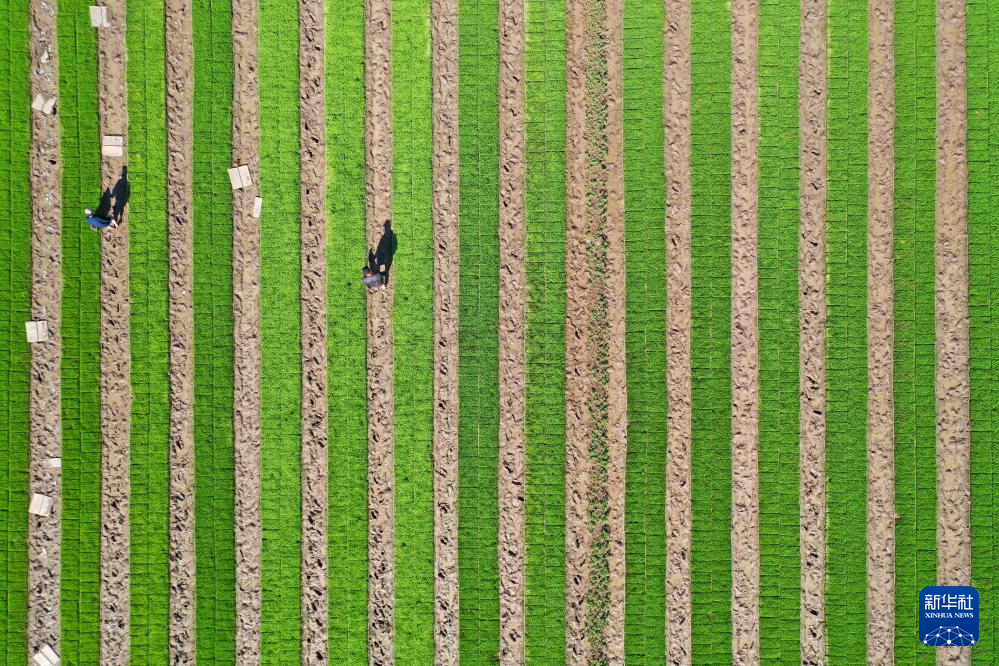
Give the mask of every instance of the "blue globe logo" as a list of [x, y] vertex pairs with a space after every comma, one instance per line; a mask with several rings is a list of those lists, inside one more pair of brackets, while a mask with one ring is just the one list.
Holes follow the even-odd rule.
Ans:
[[922, 640], [923, 645], [938, 647], [966, 647], [974, 645], [976, 641], [975, 636], [967, 631], [955, 626], [941, 626], [923, 635]]

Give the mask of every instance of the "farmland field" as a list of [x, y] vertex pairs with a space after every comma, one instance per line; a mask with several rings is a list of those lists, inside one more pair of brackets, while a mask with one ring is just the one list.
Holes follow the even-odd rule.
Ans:
[[[83, 0], [9, 0], [0, 9], [0, 334], [0, 666], [27, 663], [48, 645], [67, 664], [505, 664], [931, 664], [952, 650], [953, 663], [999, 663], [999, 475], [999, 0], [732, 0], [365, 0], [100, 0], [109, 24], [95, 28]], [[928, 648], [918, 634], [918, 591], [935, 584], [975, 584], [981, 597], [980, 632], [973, 647]], [[127, 187], [111, 191], [107, 174], [126, 173]], [[365, 266], [387, 287], [361, 284]], [[109, 99], [108, 85], [127, 85], [123, 99]]]

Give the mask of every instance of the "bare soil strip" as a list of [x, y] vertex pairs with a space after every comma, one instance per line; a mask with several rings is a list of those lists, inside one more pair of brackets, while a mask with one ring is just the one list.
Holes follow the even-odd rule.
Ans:
[[757, 0], [733, 0], [732, 12], [732, 274], [731, 354], [732, 370], [732, 638], [733, 660], [735, 664], [758, 664], [760, 660], [759, 645], [760, 588], [759, 503], [759, 293], [758, 289], [759, 133], [758, 62], [759, 5]]
[[[938, 559], [937, 577], [939, 585], [971, 585], [970, 424], [968, 209], [966, 24], [965, 3], [961, 0], [939, 0], [936, 7], [937, 154], [936, 187], [936, 391], [937, 437], [937, 537]], [[938, 663], [959, 664], [970, 663], [971, 648], [938, 652]]]
[[458, 484], [459, 364], [459, 167], [458, 0], [433, 0], [431, 10], [433, 94], [433, 209], [435, 250], [434, 291], [434, 469], [435, 607], [435, 658], [437, 666], [457, 666], [459, 662]]
[[589, 568], [590, 536], [588, 525], [590, 475], [589, 450], [592, 427], [588, 402], [593, 382], [590, 369], [595, 359], [589, 342], [590, 316], [593, 305], [587, 246], [588, 216], [587, 212], [586, 95], [586, 3], [569, 2], [567, 8], [566, 214], [566, 476], [566, 661], [569, 666], [586, 664], [588, 649], [585, 624], [590, 580]]
[[[51, 496], [53, 503], [49, 517], [28, 515], [28, 559], [27, 648], [32, 655], [44, 642], [59, 652], [60, 626], [61, 478], [59, 469], [47, 469], [44, 464], [47, 458], [61, 458], [61, 349], [60, 336], [62, 281], [61, 232], [61, 174], [59, 116], [58, 112], [52, 115], [32, 112], [31, 192], [32, 240], [32, 319], [47, 321], [49, 340], [31, 345], [30, 407], [30, 492]], [[55, 3], [44, 0], [32, 0], [29, 6], [31, 45], [31, 95], [58, 96], [57, 20]]]
[[[393, 285], [390, 277], [388, 289], [369, 293], [367, 307], [368, 432], [369, 438], [368, 465], [369, 633], [369, 661], [372, 665], [393, 663], [394, 658], [394, 462], [393, 334], [392, 323]], [[392, 213], [393, 147], [392, 133], [391, 0], [366, 0], [365, 26], [366, 142], [367, 155], [366, 194], [367, 245], [373, 250], [378, 247]]]
[[101, 504], [101, 664], [127, 664], [129, 660], [130, 632], [129, 559], [129, 513], [130, 495], [129, 448], [131, 405], [130, 307], [129, 302], [129, 231], [127, 211], [127, 135], [128, 131], [125, 39], [126, 17], [124, 0], [107, 0], [106, 5], [111, 26], [98, 30], [98, 97], [101, 134], [124, 136], [123, 157], [102, 157], [102, 200], [106, 200], [119, 223], [118, 229], [103, 231], [101, 241], [101, 334], [100, 338], [102, 463]]
[[326, 664], [329, 658], [328, 529], [328, 387], [326, 205], [326, 136], [324, 3], [320, 0], [299, 0], [300, 30], [300, 144], [301, 198], [301, 315], [302, 359], [302, 565], [301, 569], [302, 663], [308, 665]]
[[666, 0], [665, 106], [664, 110], [667, 199], [666, 221], [667, 263], [667, 391], [668, 401], [667, 520], [667, 566], [666, 583], [667, 615], [666, 636], [668, 660], [672, 666], [691, 663], [691, 581], [690, 558], [691, 534], [691, 194], [691, 51], [690, 0]]
[[826, 184], [827, 72], [827, 3], [823, 0], [801, 0], [801, 15], [799, 97], [800, 154], [800, 197], [799, 289], [800, 295], [800, 461], [801, 599], [801, 657], [804, 664], [823, 664], [826, 656], [824, 609], [824, 593], [826, 573], [825, 523], [826, 519], [825, 420], [826, 376]]
[[499, 464], [498, 480], [499, 514], [498, 553], [499, 557], [500, 663], [508, 665], [523, 664], [525, 659], [525, 487], [526, 465], [525, 416], [526, 240], [525, 217], [525, 110], [525, 9], [523, 0], [501, 0], [499, 4], [499, 267]]
[[233, 305], [234, 327], [234, 412], [236, 595], [236, 662], [242, 664], [259, 664], [261, 652], [261, 573], [262, 527], [260, 511], [261, 399], [260, 280], [260, 221], [252, 217], [253, 200], [258, 195], [259, 155], [258, 5], [256, 0], [233, 0], [232, 27], [234, 73], [233, 84], [233, 165], [248, 165], [254, 186], [233, 191]]
[[167, 108], [167, 174], [169, 265], [170, 399], [170, 608], [169, 646], [171, 662], [177, 664], [195, 664], [195, 560], [194, 325], [194, 248], [193, 173], [193, 98], [194, 94], [192, 5], [190, 0], [166, 0]]
[[867, 321], [869, 394], [868, 399], [867, 459], [868, 466], [867, 539], [867, 658], [869, 664], [894, 664], [895, 604], [895, 498], [893, 379], [894, 375], [894, 130], [895, 126], [894, 49], [894, 5], [892, 0], [872, 0], [868, 13], [869, 46], [868, 241], [868, 313]]

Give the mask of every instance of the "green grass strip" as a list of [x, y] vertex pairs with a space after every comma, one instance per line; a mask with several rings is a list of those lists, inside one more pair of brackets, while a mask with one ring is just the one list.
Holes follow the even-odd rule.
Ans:
[[499, 619], [497, 552], [498, 510], [498, 134], [498, 5], [496, 0], [459, 0], [460, 106], [460, 258], [459, 331], [459, 541], [460, 651], [463, 662], [483, 664], [495, 659], [499, 646]]
[[760, 5], [759, 69], [760, 95], [759, 200], [759, 275], [760, 413], [759, 417], [760, 523], [760, 656], [763, 663], [794, 663], [800, 659], [799, 630], [800, 583], [798, 506], [799, 502], [799, 350], [798, 247], [799, 226], [798, 183], [798, 61], [799, 7], [797, 1], [765, 0]]
[[300, 208], [299, 155], [298, 12], [295, 0], [265, 0], [260, 3], [259, 55], [260, 59], [260, 192], [265, 202], [261, 220], [261, 281], [262, 407], [261, 514], [263, 530], [261, 635], [263, 660], [273, 664], [298, 664], [300, 660], [301, 614], [300, 545], [301, 519], [301, 475], [300, 240], [299, 212]]
[[969, 170], [969, 236], [971, 333], [972, 497], [972, 577], [980, 595], [980, 639], [972, 653], [975, 663], [987, 664], [999, 661], [999, 643], [996, 639], [998, 605], [996, 599], [998, 563], [996, 538], [996, 475], [999, 416], [996, 402], [999, 395], [995, 366], [999, 357], [999, 242], [993, 240], [999, 229], [999, 139], [999, 85], [995, 84], [999, 74], [999, 6], [994, 0], [972, 0], [967, 4], [969, 125], [968, 140]]
[[626, 586], [625, 649], [629, 664], [665, 664], [665, 470], [667, 446], [666, 391], [666, 281], [663, 80], [664, 41], [663, 36], [664, 4], [626, 0], [624, 10], [624, 124], [626, 232], [628, 281], [626, 324], [628, 391], [628, 442], [626, 504]]
[[330, 495], [330, 643], [339, 662], [359, 665], [367, 662], [367, 459], [366, 346], [365, 335], [366, 297], [359, 283], [360, 269], [367, 262], [365, 225], [364, 62], [364, 3], [342, 3], [337, 12], [327, 11], [327, 30], [328, 202], [329, 325]]
[[433, 406], [434, 402], [433, 289], [434, 255], [432, 204], [432, 132], [429, 0], [399, 0], [393, 4], [393, 135], [394, 139], [393, 226], [398, 245], [391, 272], [395, 287], [393, 313], [394, 340], [395, 516], [396, 654], [406, 662], [431, 664], [434, 660], [434, 587]]
[[97, 59], [96, 32], [89, 26], [88, 0], [70, 0], [60, 4], [58, 20], [58, 55], [60, 62], [59, 115], [61, 119], [62, 191], [63, 215], [62, 404], [63, 431], [61, 595], [61, 658], [70, 665], [99, 663], [100, 565], [100, 489], [101, 467], [99, 335], [100, 289], [100, 234], [94, 232], [82, 221], [83, 207], [95, 207], [100, 199], [100, 168], [97, 96]]
[[721, 663], [731, 658], [731, 573], [730, 569], [731, 445], [731, 330], [731, 231], [730, 224], [731, 146], [730, 115], [731, 47], [730, 9], [724, 4], [708, 0], [694, 0], [692, 4], [692, 253], [692, 536], [691, 559], [692, 593], [692, 652], [697, 663]]
[[6, 185], [0, 189], [0, 214], [8, 221], [0, 231], [0, 394], [0, 532], [0, 646], [0, 664], [25, 664], [28, 658], [26, 640], [27, 604], [27, 552], [28, 460], [30, 350], [25, 338], [24, 322], [31, 318], [30, 148], [31, 144], [29, 34], [27, 3], [4, 3], [0, 10], [0, 56], [9, 75], [0, 78], [0, 107], [7, 112], [0, 114], [0, 179]]
[[527, 3], [526, 81], [527, 181], [526, 202], [527, 252], [526, 411], [527, 480], [526, 491], [526, 654], [530, 664], [556, 665], [565, 663], [565, 379], [564, 364], [565, 278], [564, 271], [565, 205], [565, 0], [547, 0]]
[[895, 291], [896, 512], [900, 517], [896, 523], [896, 660], [907, 663], [934, 664], [934, 651], [917, 643], [917, 617], [914, 611], [919, 589], [936, 581], [935, 399], [934, 240], [935, 198], [935, 15], [933, 4], [909, 0], [900, 0], [896, 5], [895, 63], [896, 67]]
[[233, 421], [232, 208], [226, 169], [231, 165], [232, 143], [232, 88], [231, 3], [224, 0], [193, 0], [195, 71], [194, 123], [194, 207], [195, 284], [194, 297], [195, 351], [196, 576], [197, 658], [200, 664], [232, 664], [235, 659], [234, 486]]
[[828, 657], [833, 663], [864, 663], [866, 652], [866, 604], [857, 602], [866, 598], [866, 501], [867, 341], [866, 337], [867, 243], [867, 6], [865, 0], [851, 0], [829, 5], [829, 79], [827, 241], [828, 306], [827, 343], [827, 549], [826, 614]]
[[137, 663], [168, 664], [169, 582], [169, 533], [166, 527], [169, 516], [169, 381], [168, 262], [166, 179], [164, 4], [162, 0], [129, 0], [127, 10], [131, 20], [126, 37], [128, 45], [129, 173], [130, 191], [129, 206], [132, 379], [131, 474], [130, 528], [131, 532], [131, 656]]

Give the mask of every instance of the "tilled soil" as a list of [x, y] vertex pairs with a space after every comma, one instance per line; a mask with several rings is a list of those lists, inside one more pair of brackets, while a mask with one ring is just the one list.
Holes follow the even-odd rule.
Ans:
[[732, 326], [731, 330], [732, 396], [732, 526], [731, 541], [732, 581], [733, 661], [737, 664], [759, 664], [759, 578], [760, 558], [759, 535], [759, 390], [758, 191], [759, 187], [758, 40], [759, 6], [757, 0], [734, 0], [732, 6], [732, 258]]
[[[30, 404], [30, 492], [52, 497], [53, 503], [49, 517], [28, 515], [28, 539], [27, 648], [31, 656], [44, 642], [60, 653], [61, 470], [45, 468], [46, 458], [61, 458], [61, 344], [60, 340], [62, 269], [61, 242], [61, 178], [59, 110], [57, 101], [56, 113], [49, 116], [32, 111], [31, 192], [32, 238], [32, 319], [47, 321], [49, 340], [31, 345]], [[57, 96], [58, 90], [57, 21], [55, 4], [46, 0], [31, 0], [29, 7], [31, 46], [31, 95]]]
[[129, 529], [130, 486], [129, 459], [131, 404], [130, 308], [129, 303], [129, 246], [127, 164], [127, 107], [125, 30], [125, 0], [107, 0], [106, 5], [110, 27], [98, 29], [98, 96], [101, 134], [125, 136], [124, 156], [120, 157], [103, 157], [101, 165], [102, 198], [106, 198], [119, 225], [116, 230], [106, 229], [101, 236], [101, 333], [100, 338], [102, 465], [101, 502], [101, 658], [103, 664], [128, 664], [130, 642]]
[[689, 664], [691, 659], [691, 581], [690, 558], [691, 534], [691, 246], [691, 41], [690, 4], [685, 0], [666, 0], [665, 106], [664, 111], [667, 206], [665, 228], [667, 251], [667, 412], [668, 416], [667, 497], [667, 561], [666, 584], [667, 621], [666, 634], [668, 660], [671, 666]]
[[[394, 465], [393, 380], [393, 338], [392, 319], [393, 285], [390, 275], [387, 289], [368, 293], [367, 308], [368, 433], [369, 437], [368, 468], [368, 546], [369, 588], [368, 623], [369, 664], [376, 665], [393, 663], [394, 657]], [[392, 82], [391, 56], [392, 55], [391, 0], [366, 0], [365, 28], [366, 138], [367, 157], [366, 202], [367, 236], [369, 248], [377, 248], [392, 214], [392, 159], [393, 155], [391, 90]]]
[[526, 466], [525, 417], [526, 240], [525, 217], [525, 20], [523, 0], [501, 0], [499, 10], [500, 45], [499, 86], [499, 433], [499, 517], [498, 550], [500, 630], [499, 663], [512, 665], [525, 663], [525, 488]]
[[434, 278], [434, 461], [435, 617], [435, 657], [437, 666], [456, 666], [459, 662], [458, 501], [458, 429], [459, 407], [458, 381], [459, 363], [459, 225], [458, 4], [457, 0], [433, 0], [431, 11], [433, 90], [433, 208], [435, 253]]
[[169, 645], [171, 664], [195, 664], [195, 551], [194, 324], [193, 283], [194, 279], [193, 158], [193, 26], [190, 0], [166, 0], [167, 108], [167, 172], [169, 267], [170, 395], [170, 609]]
[[327, 324], [326, 186], [326, 135], [324, 6], [322, 0], [300, 0], [300, 62], [301, 262], [302, 409], [302, 574], [302, 663], [308, 665], [326, 664], [329, 660], [328, 525], [328, 377]]
[[891, 0], [873, 0], [868, 16], [869, 36], [868, 279], [867, 339], [868, 343], [868, 461], [867, 638], [869, 663], [894, 664], [895, 604], [895, 525], [894, 410], [893, 391], [894, 369], [894, 282], [893, 277], [894, 211], [894, 127], [895, 123], [894, 10]]
[[[965, 4], [959, 0], [940, 0], [936, 6], [937, 155], [936, 186], [936, 381], [937, 449], [937, 582], [942, 585], [971, 585], [970, 417], [968, 207], [966, 25]], [[971, 648], [958, 649], [938, 651], [937, 663], [970, 664]]]
[[260, 278], [260, 224], [252, 215], [253, 200], [259, 193], [259, 154], [258, 5], [256, 0], [234, 0], [232, 18], [234, 74], [233, 81], [233, 164], [249, 166], [253, 185], [233, 192], [233, 305], [234, 327], [234, 417], [236, 596], [236, 662], [242, 664], [259, 664], [261, 653], [261, 574], [262, 528], [260, 511], [261, 401]]
[[826, 426], [825, 412], [826, 392], [826, 197], [827, 57], [827, 4], [821, 0], [803, 0], [801, 10], [800, 68], [799, 89], [801, 241], [799, 245], [800, 335], [800, 520], [802, 560], [801, 577], [801, 657], [804, 664], [822, 664], [826, 659], [825, 638], [824, 593], [826, 570], [825, 505], [826, 483], [825, 452]]

